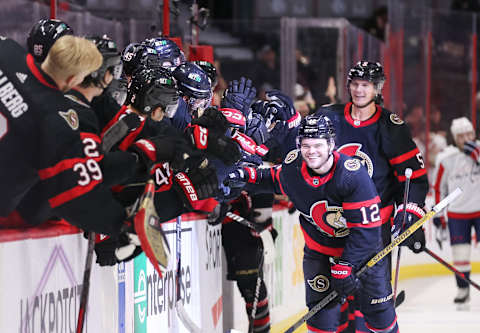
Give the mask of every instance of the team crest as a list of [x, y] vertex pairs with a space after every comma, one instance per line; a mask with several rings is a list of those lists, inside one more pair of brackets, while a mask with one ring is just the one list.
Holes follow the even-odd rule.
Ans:
[[397, 125], [402, 125], [404, 122], [399, 116], [393, 113], [391, 114], [390, 115], [390, 119], [392, 122], [393, 123]]
[[299, 150], [292, 150], [292, 151], [288, 153], [284, 161], [285, 164], [289, 164], [293, 162], [293, 161], [297, 159]]
[[361, 164], [365, 166], [370, 177], [372, 177], [374, 170], [374, 168], [373, 163], [371, 159], [367, 154], [362, 151], [361, 152], [362, 145], [358, 143], [349, 143], [351, 144], [346, 144], [342, 146], [338, 149], [339, 152], [359, 160]]
[[313, 278], [314, 279], [309, 279], [307, 280], [309, 285], [314, 291], [319, 292], [325, 292], [329, 287], [329, 281], [327, 277], [323, 275], [318, 275]]
[[74, 130], [77, 130], [79, 126], [79, 119], [77, 113], [72, 109], [67, 110], [69, 111], [64, 112], [60, 111], [58, 112], [60, 116], [64, 118], [69, 126]]
[[323, 200], [315, 203], [310, 209], [310, 215], [311, 219], [317, 228], [325, 234], [331, 237], [344, 237], [349, 234], [349, 230], [346, 224], [346, 219], [342, 216], [343, 210], [341, 207], [333, 206], [328, 206], [327, 201]]
[[344, 164], [345, 168], [350, 171], [357, 171], [359, 170], [361, 166], [361, 162], [357, 159], [349, 159], [344, 162]]

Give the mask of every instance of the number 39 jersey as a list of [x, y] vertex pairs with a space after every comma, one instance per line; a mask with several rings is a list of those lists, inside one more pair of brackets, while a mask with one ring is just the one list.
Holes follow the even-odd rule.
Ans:
[[334, 152], [334, 165], [326, 175], [318, 175], [309, 170], [302, 158], [299, 150], [292, 150], [286, 157], [282, 165], [266, 169], [257, 169], [257, 177], [251, 177], [252, 173], [248, 172], [251, 179], [257, 178], [255, 182], [276, 193], [287, 195], [300, 213], [300, 222], [307, 248], [331, 256], [340, 256], [358, 267], [374, 254], [381, 249], [381, 235], [380, 231], [381, 221], [379, 204], [380, 200], [374, 185], [365, 168], [359, 160]]

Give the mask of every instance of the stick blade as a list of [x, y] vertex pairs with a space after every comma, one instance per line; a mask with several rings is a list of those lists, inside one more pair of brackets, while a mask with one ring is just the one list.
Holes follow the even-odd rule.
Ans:
[[153, 198], [154, 194], [154, 183], [150, 180], [146, 186], [140, 208], [134, 219], [135, 230], [140, 240], [142, 249], [160, 276], [170, 267], [171, 255], [171, 251], [154, 206]]
[[396, 308], [402, 304], [404, 302], [405, 298], [405, 291], [403, 290], [399, 292], [395, 299], [395, 308]]

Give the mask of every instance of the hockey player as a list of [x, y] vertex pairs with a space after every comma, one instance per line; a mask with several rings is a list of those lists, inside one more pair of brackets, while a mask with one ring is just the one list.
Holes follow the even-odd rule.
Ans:
[[[456, 268], [468, 278], [471, 271], [471, 245], [472, 241], [471, 232], [473, 226], [477, 235], [480, 235], [480, 198], [477, 187], [480, 183], [480, 142], [476, 140], [473, 125], [466, 117], [453, 119], [450, 130], [456, 146], [447, 156], [439, 157], [434, 188], [435, 192], [435, 201], [438, 202], [450, 193], [454, 188], [459, 187], [463, 190], [462, 199], [454, 202], [447, 208], [448, 225], [453, 261]], [[458, 304], [460, 309], [469, 302], [469, 284], [456, 276], [456, 282], [458, 289], [457, 295], [454, 299], [454, 303]], [[444, 218], [434, 218], [434, 225], [440, 229], [446, 229], [446, 224]]]
[[[251, 169], [238, 170], [229, 175], [229, 183], [245, 181], [249, 184], [247, 188], [287, 195], [292, 201], [300, 213], [300, 223], [306, 243], [303, 262], [307, 305], [310, 309], [334, 288], [343, 298], [356, 291], [369, 329], [373, 332], [398, 332], [398, 326], [392, 298], [392, 291], [387, 272], [388, 268], [387, 260], [383, 260], [369, 270], [366, 277], [356, 278], [355, 271], [359, 268], [383, 247], [380, 230], [382, 222], [379, 205], [381, 201], [366, 169], [359, 160], [342, 154], [335, 150], [335, 130], [327, 116], [319, 115], [311, 115], [302, 120], [297, 138], [298, 148], [289, 153], [282, 164], [266, 169]], [[335, 301], [307, 321], [308, 332], [337, 332], [339, 328], [340, 304]]]
[[69, 25], [62, 21], [54, 19], [40, 19], [32, 28], [27, 39], [28, 52], [33, 56], [36, 62], [41, 63], [44, 61], [51, 47], [56, 40], [65, 35], [73, 35], [73, 31]]
[[47, 210], [40, 215], [49, 216], [58, 216], [83, 229], [108, 234], [118, 234], [126, 217], [125, 209], [114, 200], [108, 188], [103, 185], [103, 176], [98, 163], [103, 157], [98, 149], [99, 139], [96, 135], [78, 133], [78, 116], [62, 93], [83, 81], [84, 77], [101, 65], [102, 57], [93, 43], [82, 38], [71, 36], [62, 36], [53, 45], [43, 63], [38, 67], [31, 55], [27, 55], [21, 46], [8, 38], [0, 37], [0, 47], [2, 51], [0, 55], [0, 87], [2, 98], [0, 109], [1, 136], [0, 143], [0, 182], [2, 186], [0, 197], [0, 216], [8, 217], [6, 222], [24, 221], [21, 214], [32, 210], [28, 207], [21, 207], [21, 202], [28, 196], [33, 196], [48, 204], [40, 206]]

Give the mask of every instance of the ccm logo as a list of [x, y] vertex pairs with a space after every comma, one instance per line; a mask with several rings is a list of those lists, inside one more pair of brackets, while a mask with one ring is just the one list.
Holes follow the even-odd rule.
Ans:
[[191, 182], [187, 176], [183, 173], [177, 173], [175, 177], [180, 185], [182, 186], [183, 190], [190, 201], [198, 201], [198, 197], [196, 192]]
[[195, 126], [194, 133], [196, 145], [198, 149], [205, 149], [207, 148], [208, 134], [208, 129], [204, 127], [200, 126]]
[[245, 125], [246, 121], [245, 116], [239, 111], [235, 109], [223, 108], [224, 109], [220, 109], [222, 113], [227, 119], [230, 123], [241, 125]]
[[331, 270], [331, 273], [335, 275], [339, 275], [346, 276], [349, 274], [349, 271], [345, 270]]
[[237, 131], [236, 131], [232, 138], [233, 139], [238, 143], [239, 143], [242, 149], [251, 154], [255, 154], [256, 152], [256, 145], [254, 141], [250, 138], [247, 136], [242, 134]]

